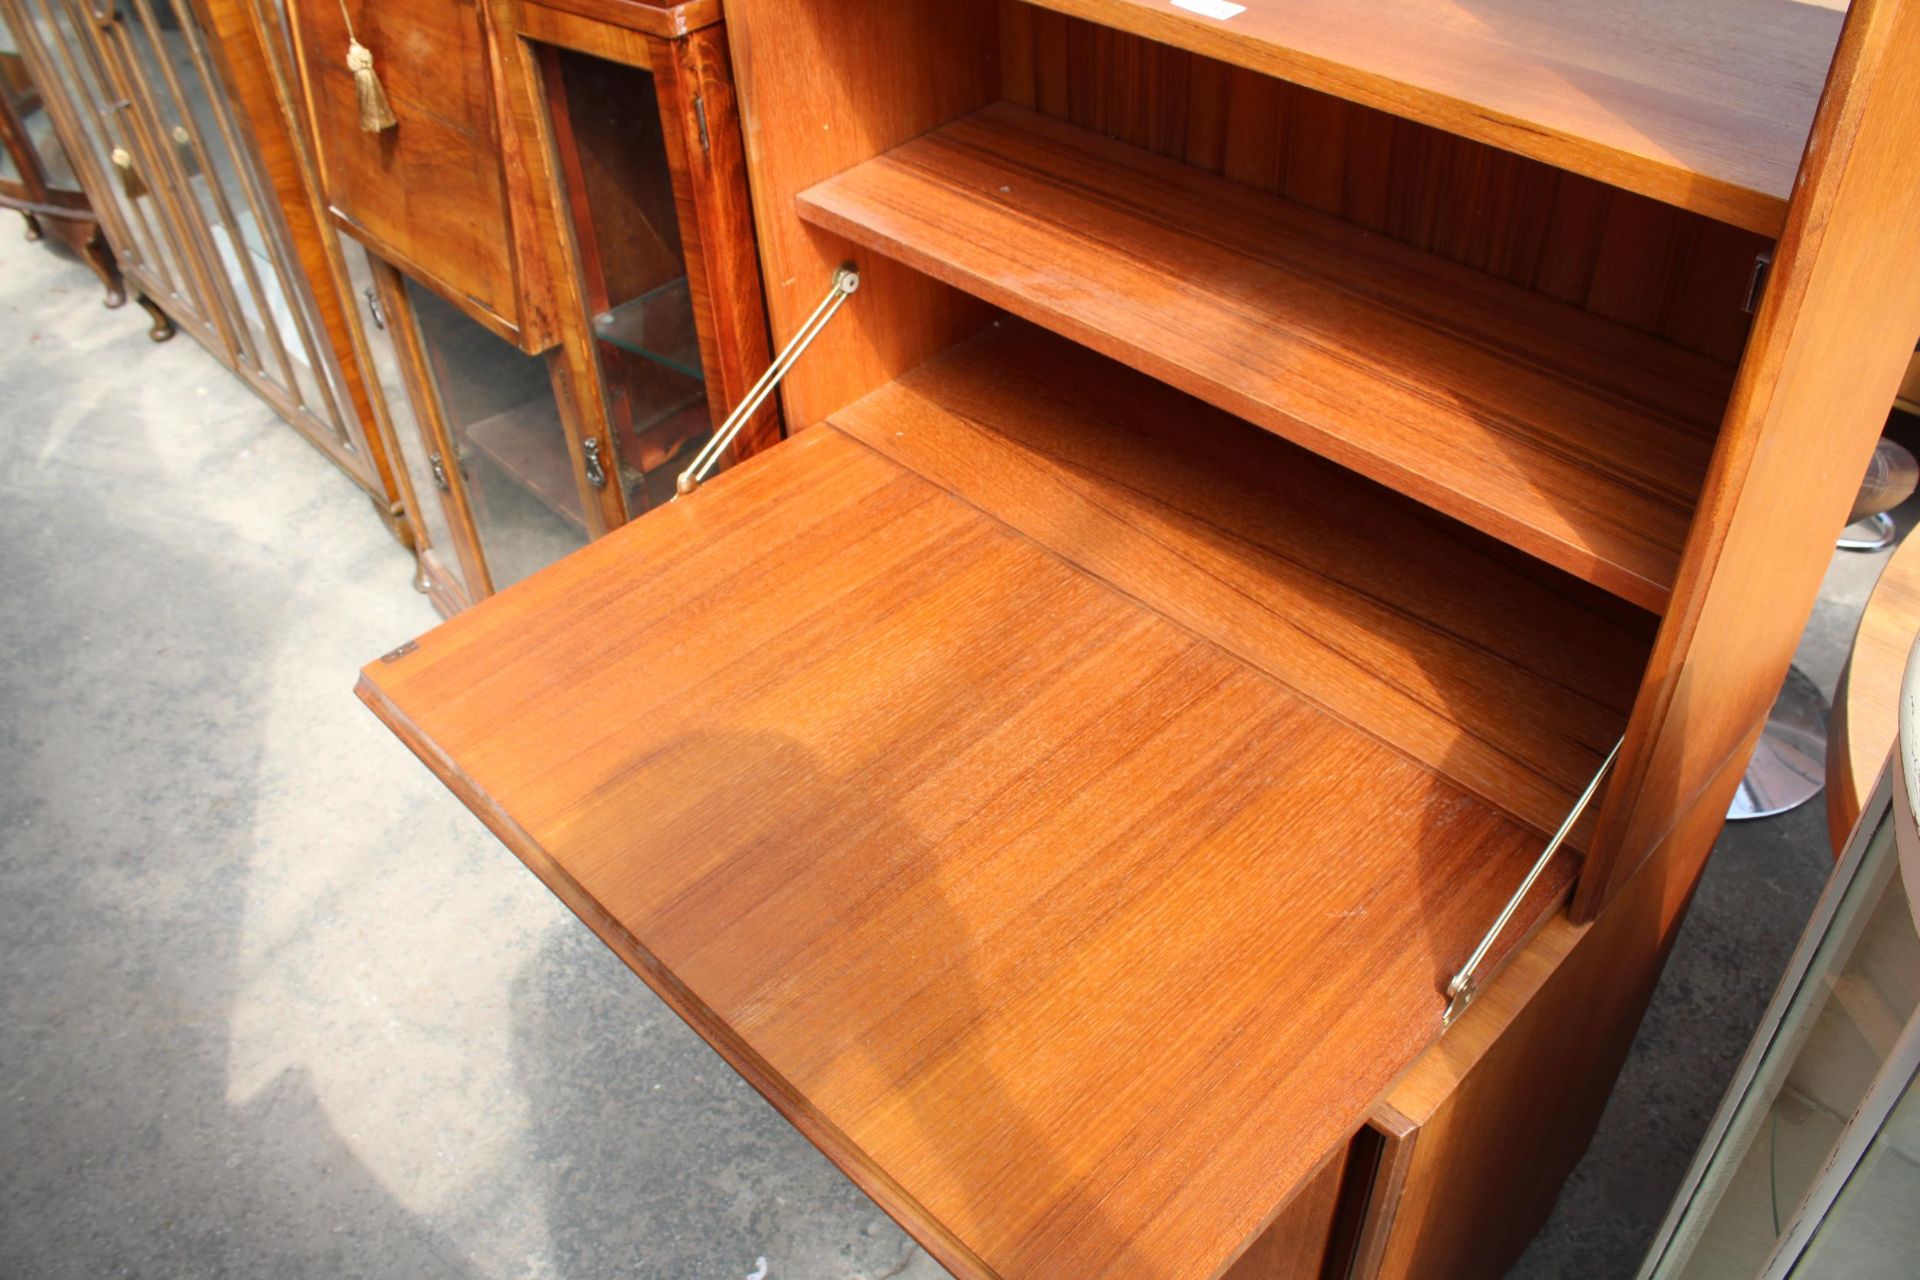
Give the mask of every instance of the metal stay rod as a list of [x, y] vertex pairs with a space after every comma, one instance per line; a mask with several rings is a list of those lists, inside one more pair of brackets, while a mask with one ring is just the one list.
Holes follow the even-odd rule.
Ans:
[[844, 303], [859, 288], [859, 273], [850, 263], [836, 269], [831, 290], [755, 384], [677, 479], [675, 498], [692, 493], [705, 478], [731, 443]]
[[1624, 739], [1616, 742], [1585, 789], [1576, 800], [1518, 888], [1462, 967], [1449, 982], [1446, 991], [1450, 1001], [1443, 1015], [1443, 1026], [1450, 1026], [1478, 992], [1477, 971], [1542, 874], [1593, 800], [1620, 752]]

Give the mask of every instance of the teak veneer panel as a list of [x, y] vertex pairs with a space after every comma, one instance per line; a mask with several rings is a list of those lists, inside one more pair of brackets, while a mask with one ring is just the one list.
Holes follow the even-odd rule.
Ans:
[[1367, 0], [1242, 0], [1244, 11], [1216, 20], [1159, 0], [1036, 0], [1036, 5], [1130, 32], [1491, 144], [1767, 235], [1778, 235], [1841, 23], [1840, 5], [1771, 0], [1626, 0], [1572, 5], [1530, 0]]
[[[693, 496], [630, 524], [366, 668], [360, 694], [553, 889], [818, 1146], [960, 1277], [1209, 1277], [1254, 1239], [1440, 1029], [1442, 986], [1532, 859], [1539, 837], [1438, 776], [833, 427], [819, 427], [743, 464]], [[1565, 893], [1572, 869], [1560, 860], [1514, 935]]]
[[802, 217], [1086, 344], [1325, 455], [1648, 609], [1664, 608], [1733, 374], [1727, 365], [1248, 187], [1021, 108], [1000, 103], [896, 148], [800, 194]]
[[1913, 164], [1912, 141], [1920, 130], [1920, 5], [1908, 0], [1857, 0], [1849, 14], [1792, 212], [1769, 273], [1675, 590], [1597, 827], [1594, 850], [1575, 904], [1576, 915], [1588, 919], [1626, 882], [1728, 760], [1747, 758], [1777, 694], [1920, 332], [1920, 287], [1887, 265], [1920, 259], [1920, 167]]
[[1003, 99], [1249, 185], [1730, 362], [1738, 360], [1751, 318], [1745, 307], [1755, 257], [1769, 247], [1769, 238], [1494, 146], [1181, 49], [1011, 0], [1000, 0]]
[[1623, 730], [1652, 640], [1652, 618], [1317, 457], [1056, 336], [1010, 320], [837, 413], [830, 422], [1125, 592], [1544, 832], [1556, 826]]

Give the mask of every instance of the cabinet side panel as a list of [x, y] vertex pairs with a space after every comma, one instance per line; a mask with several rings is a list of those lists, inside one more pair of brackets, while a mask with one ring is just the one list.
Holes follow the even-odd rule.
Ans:
[[1623, 885], [1731, 757], [1745, 758], [1783, 679], [1920, 329], [1920, 286], [1899, 266], [1920, 257], [1920, 169], [1912, 163], [1911, 140], [1920, 129], [1920, 66], [1908, 53], [1920, 45], [1920, 4], [1909, 0], [1860, 0], [1851, 10], [1697, 514], [1575, 904], [1577, 918], [1589, 918]]
[[735, 0], [726, 10], [774, 343], [785, 344], [827, 293], [837, 265], [852, 260], [861, 268], [862, 286], [782, 385], [788, 428], [794, 432], [811, 425], [976, 330], [991, 316], [987, 308], [953, 290], [802, 223], [795, 212], [795, 195], [804, 188], [999, 98], [998, 21], [994, 6], [911, 0], [876, 6], [842, 0]]
[[1709, 786], [1658, 852], [1596, 924], [1582, 927], [1557, 917], [1536, 935], [1453, 1030], [1421, 1060], [1389, 1097], [1388, 1106], [1418, 1126], [1403, 1187], [1394, 1203], [1373, 1210], [1390, 1222], [1376, 1268], [1362, 1267], [1356, 1276], [1412, 1280], [1461, 1280], [1502, 1275], [1551, 1213], [1563, 1182], [1585, 1152], [1627, 1055], [1742, 770], [1729, 764]]

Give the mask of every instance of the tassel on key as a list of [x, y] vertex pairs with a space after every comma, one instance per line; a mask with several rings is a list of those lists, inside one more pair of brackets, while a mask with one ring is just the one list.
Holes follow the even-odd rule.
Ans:
[[374, 133], [395, 127], [398, 122], [375, 70], [371, 51], [350, 36], [347, 64], [354, 77], [357, 90], [361, 130]]

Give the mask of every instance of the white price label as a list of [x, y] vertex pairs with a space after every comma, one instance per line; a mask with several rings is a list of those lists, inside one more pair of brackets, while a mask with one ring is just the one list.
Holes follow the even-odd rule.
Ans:
[[1244, 12], [1246, 5], [1229, 3], [1224, 0], [1171, 0], [1172, 4], [1176, 7], [1218, 20], [1230, 19]]

